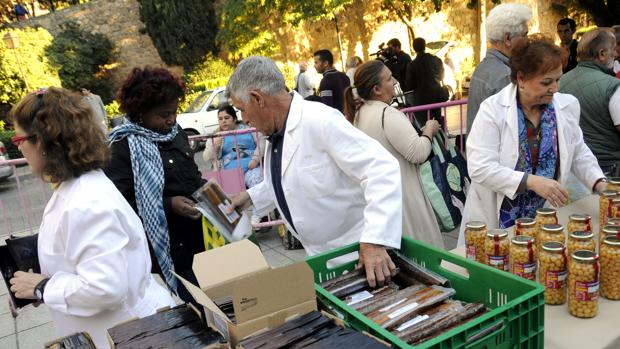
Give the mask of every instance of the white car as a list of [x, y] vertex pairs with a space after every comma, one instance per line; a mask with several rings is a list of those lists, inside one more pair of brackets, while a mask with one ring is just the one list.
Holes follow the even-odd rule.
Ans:
[[[8, 165], [2, 166], [0, 164], [0, 180], [4, 180], [8, 179], [12, 174], [13, 176], [13, 167]], [[8, 154], [6, 149], [3, 143], [1, 141], [0, 144], [0, 161], [9, 160]]]
[[[209, 134], [214, 132], [218, 126], [218, 111], [219, 107], [229, 103], [225, 95], [225, 87], [220, 87], [215, 89], [205, 91], [193, 101], [184, 113], [177, 115], [177, 122], [187, 134], [188, 136]], [[194, 151], [198, 150], [200, 146], [200, 142], [194, 142], [190, 141], [190, 145]], [[240, 114], [237, 115], [240, 119]]]

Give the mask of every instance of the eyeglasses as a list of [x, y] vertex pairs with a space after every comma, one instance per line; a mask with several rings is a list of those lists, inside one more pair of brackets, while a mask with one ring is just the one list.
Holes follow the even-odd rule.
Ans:
[[30, 135], [28, 136], [15, 136], [11, 137], [11, 143], [17, 147], [18, 147], [24, 142], [30, 139], [32, 139], [36, 137], [35, 135]]

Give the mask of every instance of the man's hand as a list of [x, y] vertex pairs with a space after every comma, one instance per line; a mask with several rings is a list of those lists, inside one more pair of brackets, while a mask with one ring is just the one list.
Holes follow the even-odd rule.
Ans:
[[18, 271], [14, 273], [14, 277], [9, 280], [11, 285], [10, 290], [15, 293], [15, 297], [23, 299], [36, 299], [34, 292], [36, 286], [45, 278], [40, 274], [29, 272]]
[[250, 197], [247, 191], [244, 191], [236, 195], [231, 198], [231, 204], [229, 205], [228, 212], [226, 213], [231, 213], [238, 207], [240, 211], [244, 211], [249, 208], [252, 204], [251, 198]]
[[201, 217], [201, 213], [196, 209], [194, 201], [183, 196], [176, 196], [172, 198], [172, 209], [176, 214], [193, 219], [198, 219]]
[[389, 256], [384, 246], [366, 243], [360, 243], [358, 268], [364, 267], [366, 271], [366, 275], [368, 283], [371, 288], [378, 286], [382, 286], [390, 281], [391, 277], [395, 275], [396, 266], [395, 265]]
[[569, 194], [557, 181], [543, 177], [534, 175], [529, 175], [527, 179], [527, 188], [534, 191], [540, 196], [546, 200], [554, 207], [558, 208], [564, 206], [568, 200]]

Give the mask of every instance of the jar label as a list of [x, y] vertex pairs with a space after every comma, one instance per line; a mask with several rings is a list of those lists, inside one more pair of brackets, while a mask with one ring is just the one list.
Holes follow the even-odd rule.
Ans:
[[561, 289], [566, 287], [566, 279], [568, 274], [566, 270], [557, 271], [553, 271], [549, 270], [546, 274], [546, 280], [545, 287], [548, 289]]
[[469, 245], [467, 246], [466, 247], [466, 258], [473, 261], [476, 261], [476, 246], [474, 245]]
[[575, 297], [577, 301], [594, 301], [598, 299], [599, 281], [589, 282], [585, 282], [575, 281]]
[[535, 280], [536, 264], [535, 262], [531, 263], [513, 263], [513, 273], [518, 276], [522, 277], [529, 280]]
[[508, 255], [500, 256], [487, 255], [488, 265], [506, 271], [508, 271]]

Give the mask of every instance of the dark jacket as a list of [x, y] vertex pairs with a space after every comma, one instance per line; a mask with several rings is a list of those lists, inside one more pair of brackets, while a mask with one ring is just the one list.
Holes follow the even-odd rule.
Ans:
[[441, 81], [443, 80], [444, 70], [442, 60], [431, 54], [425, 52], [423, 53], [418, 53], [415, 59], [409, 65], [407, 69], [407, 76], [406, 80], [407, 86], [407, 90], [413, 90], [415, 105], [419, 105], [444, 102], [440, 96]]
[[[164, 207], [170, 235], [170, 242], [171, 254], [176, 270], [182, 270], [191, 269], [194, 254], [204, 250], [201, 220], [195, 220], [177, 215], [172, 210], [171, 202], [173, 196], [183, 196], [191, 198], [191, 194], [197, 190], [204, 182], [193, 157], [193, 153], [188, 143], [188, 137], [180, 128], [177, 136], [170, 142], [158, 144], [164, 170], [165, 183], [163, 191]], [[104, 169], [105, 173], [127, 200], [138, 215], [128, 141], [126, 138], [111, 145], [112, 157], [110, 162]], [[151, 254], [153, 261], [153, 269], [158, 270], [158, 264], [154, 257], [151, 249]]]
[[567, 66], [563, 68], [563, 73], [566, 73], [570, 71], [576, 67], [578, 63], [577, 58], [577, 51], [578, 41], [574, 39], [573, 39], [569, 47], [569, 54], [567, 64]]
[[321, 81], [319, 86], [321, 102], [333, 108], [337, 109], [341, 112], [343, 112], [344, 102], [344, 92], [345, 88], [350, 86], [350, 81], [346, 74], [331, 68], [333, 69], [328, 70], [323, 73], [323, 78]]
[[398, 81], [401, 86], [401, 89], [405, 90], [406, 86], [406, 73], [408, 65], [412, 61], [410, 56], [406, 52], [401, 51], [395, 55], [395, 59], [389, 60], [386, 62], [386, 66], [390, 69], [394, 78]]

